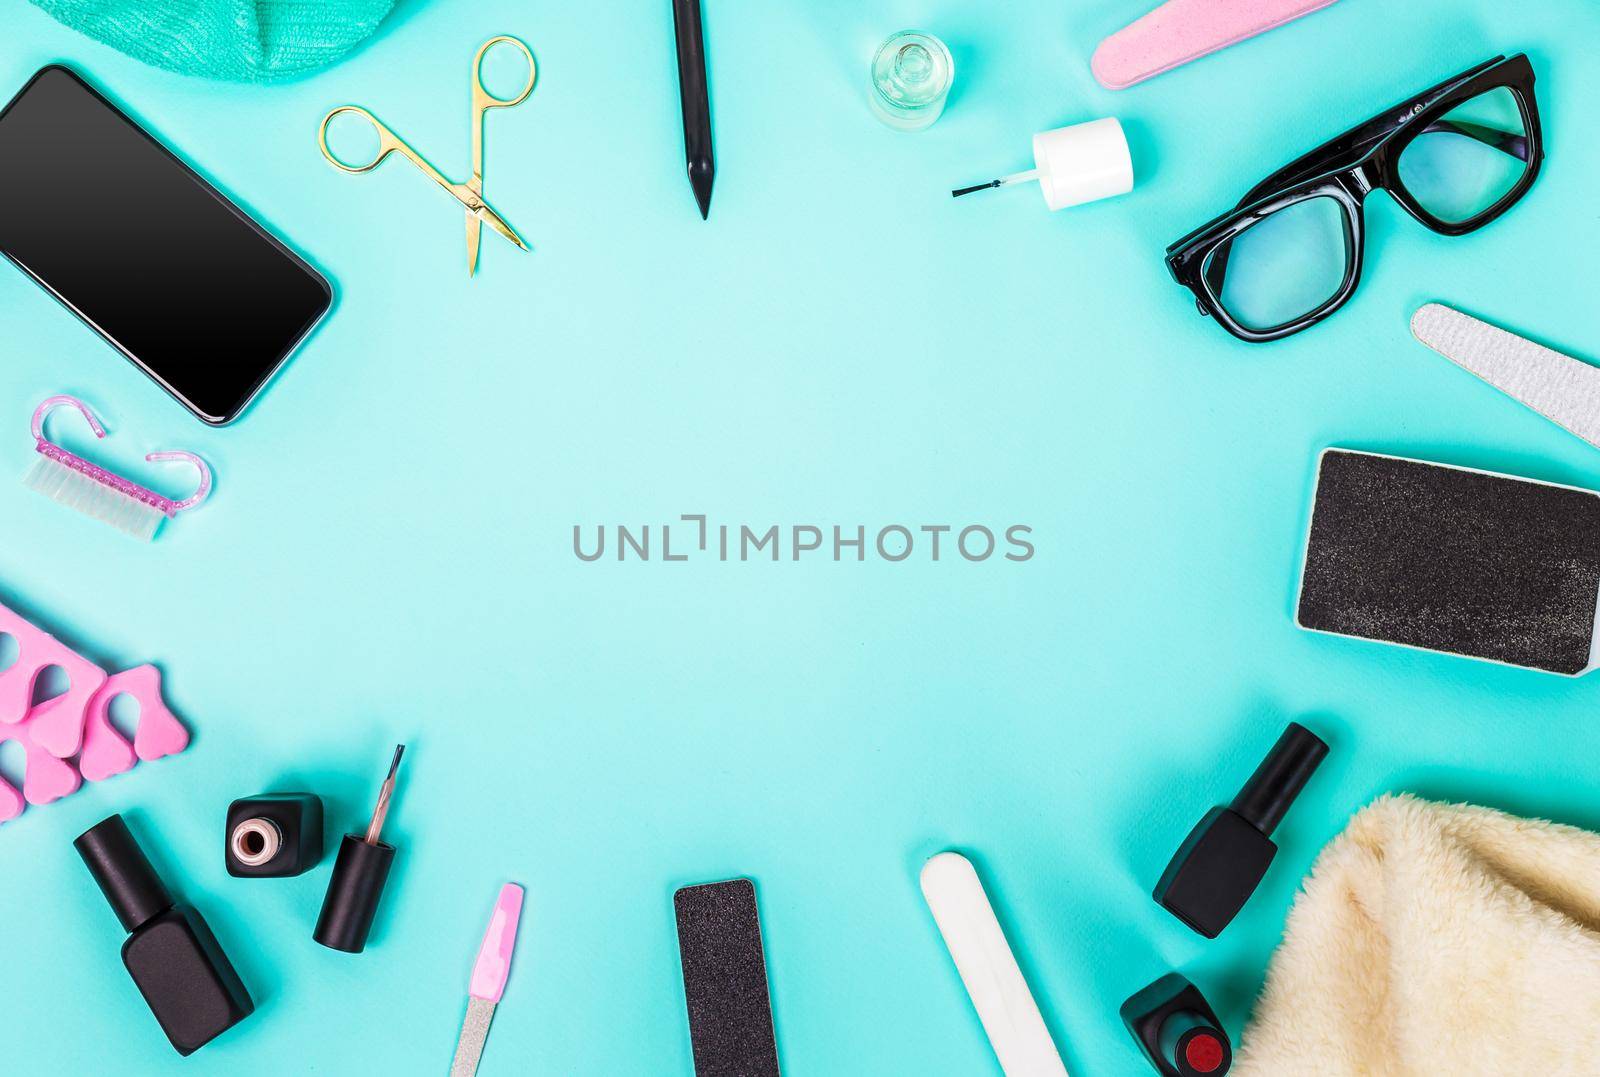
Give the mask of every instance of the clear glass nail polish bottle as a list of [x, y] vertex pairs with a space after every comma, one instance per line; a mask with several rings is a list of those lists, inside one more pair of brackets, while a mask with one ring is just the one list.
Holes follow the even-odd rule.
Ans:
[[879, 47], [871, 65], [870, 100], [875, 113], [887, 126], [906, 131], [920, 130], [932, 125], [941, 115], [953, 81], [954, 65], [950, 52], [940, 39], [924, 31], [906, 30], [892, 35]]

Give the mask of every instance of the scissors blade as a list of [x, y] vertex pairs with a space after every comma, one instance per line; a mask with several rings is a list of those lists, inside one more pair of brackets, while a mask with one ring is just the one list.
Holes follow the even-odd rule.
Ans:
[[528, 246], [508, 223], [486, 203], [482, 203], [475, 215], [503, 236], [514, 243], [523, 250], [529, 250]]
[[[474, 211], [469, 209], [465, 213], [467, 252], [469, 271], [469, 276], [474, 276], [477, 267], [481, 235], [481, 220]], [[481, 183], [475, 180], [467, 185], [481, 196]]]

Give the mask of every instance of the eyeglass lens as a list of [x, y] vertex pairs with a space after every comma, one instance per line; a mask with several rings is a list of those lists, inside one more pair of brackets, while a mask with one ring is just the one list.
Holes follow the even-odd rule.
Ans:
[[1516, 95], [1510, 88], [1496, 87], [1466, 101], [1431, 122], [1402, 151], [1397, 164], [1400, 182], [1425, 212], [1448, 224], [1461, 224], [1487, 213], [1506, 197], [1529, 169], [1529, 149], [1526, 129]]
[[1344, 281], [1351, 256], [1343, 204], [1330, 196], [1317, 196], [1295, 202], [1263, 218], [1212, 250], [1203, 264], [1202, 273], [1213, 299], [1237, 322], [1250, 330], [1265, 331], [1281, 327], [1315, 312], [1335, 296]]

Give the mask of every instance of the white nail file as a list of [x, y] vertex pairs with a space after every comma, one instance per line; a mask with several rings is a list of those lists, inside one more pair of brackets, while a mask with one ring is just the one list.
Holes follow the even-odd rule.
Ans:
[[1417, 310], [1410, 323], [1415, 337], [1438, 353], [1592, 445], [1600, 449], [1600, 369], [1441, 304], [1429, 303]]
[[972, 864], [957, 852], [941, 852], [927, 861], [920, 875], [921, 889], [1006, 1077], [1067, 1077], [1066, 1070]]

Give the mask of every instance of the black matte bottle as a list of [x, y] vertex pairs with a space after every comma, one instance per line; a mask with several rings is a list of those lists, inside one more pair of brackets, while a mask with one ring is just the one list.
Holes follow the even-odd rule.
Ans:
[[112, 815], [78, 837], [74, 844], [129, 935], [121, 949], [124, 964], [176, 1051], [187, 1056], [250, 1014], [254, 1007], [245, 987], [202, 918], [193, 909], [176, 904], [119, 814]]
[[1196, 825], [1172, 859], [1153, 892], [1156, 900], [1192, 929], [1208, 938], [1215, 938], [1232, 921], [1261, 882], [1277, 851], [1270, 837], [1329, 750], [1325, 742], [1298, 723], [1291, 722], [1274, 747], [1229, 806], [1216, 806]]

